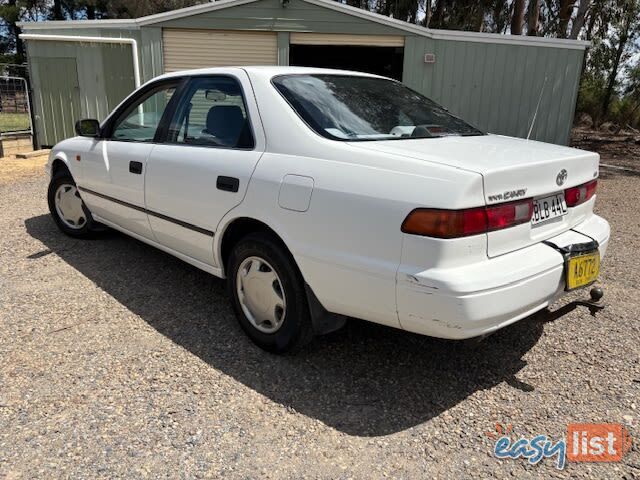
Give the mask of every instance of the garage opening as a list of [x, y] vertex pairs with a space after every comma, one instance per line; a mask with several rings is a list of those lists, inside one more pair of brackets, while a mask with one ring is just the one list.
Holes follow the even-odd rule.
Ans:
[[303, 66], [344, 69], [359, 71], [387, 76], [398, 80], [402, 80], [404, 52], [404, 37], [392, 35], [361, 35], [339, 34], [293, 33], [290, 38], [289, 57], [289, 64], [295, 66]]
[[402, 81], [403, 48], [399, 47], [338, 46], [309, 45], [290, 45], [290, 65], [315, 67], [332, 68], [352, 70], [381, 75]]

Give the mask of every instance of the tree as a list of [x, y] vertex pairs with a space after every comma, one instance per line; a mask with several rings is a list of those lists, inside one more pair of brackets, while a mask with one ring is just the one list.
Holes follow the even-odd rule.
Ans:
[[580, 1], [576, 15], [572, 23], [571, 31], [569, 37], [571, 39], [577, 39], [580, 33], [584, 27], [586, 16], [591, 6], [591, 0], [580, 0]]
[[566, 38], [568, 25], [571, 19], [575, 2], [577, 0], [560, 0], [560, 5], [558, 13], [557, 30], [557, 38]]
[[514, 0], [514, 4], [511, 25], [511, 34], [516, 35], [522, 35], [525, 13], [525, 0]]
[[634, 67], [630, 68], [627, 78], [627, 85], [625, 91], [629, 105], [627, 111], [623, 113], [619, 122], [618, 127], [615, 133], [618, 134], [627, 124], [631, 123], [637, 112], [640, 112], [640, 60]]
[[628, 54], [627, 49], [628, 45], [635, 40], [640, 32], [640, 0], [626, 0], [621, 2], [619, 14], [619, 18], [612, 26], [612, 33], [609, 48], [614, 52], [611, 68], [608, 75], [607, 84], [602, 102], [601, 115], [603, 118], [607, 116], [612, 96], [617, 83], [617, 79], [621, 63], [625, 54]]
[[540, 12], [540, 0], [529, 0], [527, 16], [528, 18], [528, 24], [527, 35], [532, 36], [538, 35], [539, 22]]

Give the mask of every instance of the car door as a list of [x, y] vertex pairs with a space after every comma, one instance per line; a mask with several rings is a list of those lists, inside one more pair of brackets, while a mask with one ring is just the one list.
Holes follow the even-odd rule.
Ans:
[[146, 212], [144, 194], [145, 172], [149, 156], [154, 147], [154, 142], [162, 119], [180, 82], [180, 78], [155, 83], [138, 91], [112, 114], [103, 127], [102, 138], [82, 160], [83, 182], [80, 188], [83, 199], [93, 213], [98, 217], [113, 223], [129, 231], [147, 238], [153, 238]]
[[227, 212], [242, 201], [252, 173], [264, 149], [264, 139], [254, 98], [247, 93], [252, 91], [246, 72], [239, 69], [229, 69], [216, 76], [194, 76], [184, 88], [176, 104], [162, 143], [155, 146], [149, 159], [145, 182], [145, 195], [151, 228], [158, 242], [192, 258], [216, 267], [213, 251], [213, 237], [218, 223]]

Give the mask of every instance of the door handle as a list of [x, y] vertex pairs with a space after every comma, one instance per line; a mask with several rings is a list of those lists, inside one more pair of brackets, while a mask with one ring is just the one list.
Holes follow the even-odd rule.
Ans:
[[218, 176], [216, 185], [219, 190], [231, 192], [238, 192], [239, 188], [239, 179], [234, 177]]
[[143, 169], [143, 165], [142, 162], [134, 161], [130, 161], [129, 164], [129, 172], [135, 174], [141, 174]]

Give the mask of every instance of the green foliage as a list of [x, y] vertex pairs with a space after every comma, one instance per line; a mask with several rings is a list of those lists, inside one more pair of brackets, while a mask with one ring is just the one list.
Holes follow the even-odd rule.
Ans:
[[593, 72], [586, 70], [582, 77], [578, 97], [576, 111], [582, 113], [587, 113], [594, 119], [598, 117], [601, 107], [606, 87], [606, 81], [603, 75], [599, 71]]

